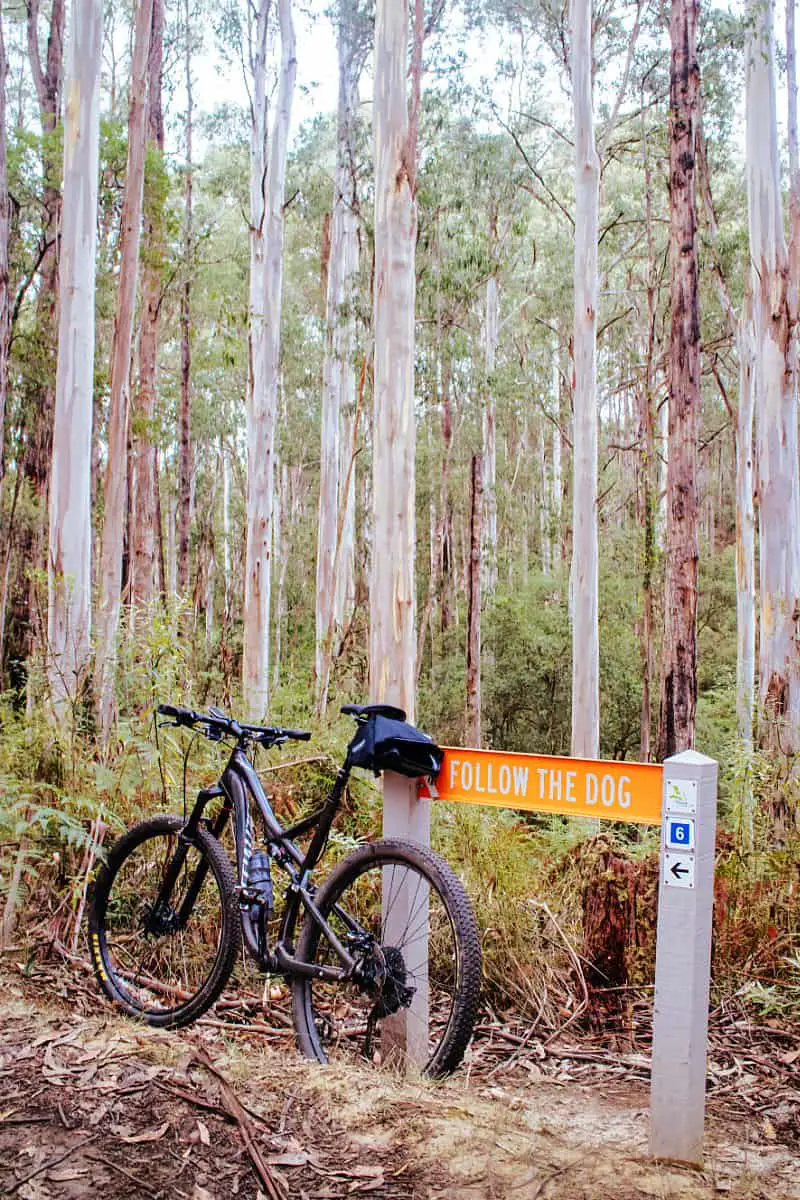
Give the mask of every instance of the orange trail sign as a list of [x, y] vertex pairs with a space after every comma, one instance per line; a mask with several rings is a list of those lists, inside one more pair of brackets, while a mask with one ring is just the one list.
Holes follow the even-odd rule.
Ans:
[[457, 748], [444, 748], [444, 763], [432, 789], [423, 781], [419, 794], [451, 801], [655, 825], [661, 825], [663, 768], [659, 765], [605, 760], [593, 760]]

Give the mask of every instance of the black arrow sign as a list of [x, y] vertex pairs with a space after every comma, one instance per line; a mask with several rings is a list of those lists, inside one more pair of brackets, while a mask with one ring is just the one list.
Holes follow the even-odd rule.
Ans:
[[678, 879], [685, 875], [690, 875], [690, 868], [679, 861], [674, 863], [670, 870], [674, 877]]

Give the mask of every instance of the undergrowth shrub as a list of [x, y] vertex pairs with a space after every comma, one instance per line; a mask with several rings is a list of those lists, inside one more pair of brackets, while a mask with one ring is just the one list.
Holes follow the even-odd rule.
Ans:
[[[41, 700], [26, 714], [0, 698], [0, 904], [5, 942], [18, 915], [24, 919], [14, 940], [35, 945], [71, 941], [92, 862], [121, 830], [156, 811], [180, 812], [199, 789], [219, 777], [227, 751], [184, 729], [157, 728], [152, 711], [159, 702], [185, 703], [200, 708], [214, 702], [240, 713], [238, 695], [225, 699], [226, 682], [214, 664], [213, 647], [187, 653], [180, 632], [191, 611], [155, 609], [120, 637], [119, 723], [107, 754], [99, 754], [90, 724], [72, 720], [55, 731]], [[628, 868], [607, 872], [594, 825], [574, 820], [436, 803], [432, 807], [433, 843], [461, 875], [474, 903], [483, 941], [486, 1001], [494, 1012], [512, 1013], [545, 1030], [560, 1028], [581, 1006], [588, 965], [583, 961], [587, 886], [611, 898]], [[713, 1004], [735, 995], [763, 1015], [800, 1013], [800, 841], [796, 830], [797, 784], [789, 762], [739, 749], [731, 734], [730, 680], [723, 667], [702, 679], [703, 747], [718, 755], [723, 773], [713, 948]], [[526, 593], [492, 607], [487, 652], [495, 664], [485, 693], [490, 739], [510, 748], [564, 751], [568, 737], [568, 626], [563, 582], [532, 575]], [[336, 718], [323, 730], [312, 721], [308, 680], [288, 665], [272, 698], [271, 721], [313, 729], [312, 743], [293, 743], [256, 761], [281, 822], [291, 824], [316, 809], [328, 793], [354, 727], [350, 718]], [[643, 881], [636, 893], [625, 970], [632, 988], [653, 983], [655, 835], [627, 826], [607, 826], [602, 842]], [[420, 723], [442, 742], [460, 741], [462, 680], [454, 656], [433, 659], [422, 683]], [[381, 784], [368, 774], [356, 773], [328, 846], [329, 866], [364, 839], [381, 836]], [[609, 753], [631, 753], [639, 697], [631, 682], [637, 647], [627, 634], [624, 663], [606, 679], [615, 699]], [[728, 647], [727, 619], [713, 589], [703, 636]], [[774, 821], [776, 795], [791, 817], [784, 845], [776, 845]], [[354, 688], [358, 669], [340, 679], [339, 688]], [[622, 636], [616, 618], [606, 629], [610, 639]], [[340, 701], [364, 698], [342, 690], [330, 713]], [[525, 613], [537, 609], [535, 629]], [[606, 591], [613, 610], [617, 591]], [[33, 692], [44, 696], [42, 677]]]

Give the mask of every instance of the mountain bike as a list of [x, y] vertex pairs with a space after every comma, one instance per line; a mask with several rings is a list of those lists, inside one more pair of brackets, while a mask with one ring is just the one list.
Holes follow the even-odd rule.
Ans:
[[[306, 731], [241, 723], [212, 706], [205, 714], [171, 704], [157, 708], [168, 725], [190, 728], [231, 748], [226, 766], [215, 785], [200, 790], [188, 816], [160, 814], [137, 823], [114, 843], [94, 882], [89, 923], [90, 956], [102, 991], [127, 1013], [151, 1025], [175, 1029], [195, 1021], [213, 1005], [225, 987], [242, 947], [262, 971], [288, 980], [297, 1045], [304, 1056], [321, 1061], [358, 1058], [378, 1064], [408, 1054], [432, 1077], [455, 1070], [471, 1038], [479, 997], [481, 954], [476, 922], [463, 885], [448, 864], [430, 849], [410, 841], [387, 839], [362, 844], [343, 858], [319, 884], [313, 874], [323, 855], [353, 767], [396, 770], [409, 776], [436, 775], [442, 754], [429, 737], [405, 722], [405, 712], [388, 705], [346, 705], [341, 711], [355, 717], [356, 730], [323, 807], [286, 829], [279, 823], [248, 753], [255, 746], [271, 748], [311, 737]], [[281, 912], [275, 914], [274, 867], [286, 878]], [[231, 821], [236, 865], [231, 862], [219, 839]], [[265, 840], [257, 846], [254, 826], [260, 818]], [[295, 840], [311, 834], [305, 850]]]

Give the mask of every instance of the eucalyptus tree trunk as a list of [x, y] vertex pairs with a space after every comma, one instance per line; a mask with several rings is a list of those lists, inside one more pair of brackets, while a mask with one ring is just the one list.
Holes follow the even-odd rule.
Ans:
[[467, 597], [467, 637], [466, 692], [467, 701], [466, 732], [467, 745], [477, 748], [481, 747], [481, 535], [483, 500], [481, 456], [473, 453], [471, 467], [470, 551]]
[[[370, 699], [399, 706], [415, 719], [415, 454], [414, 355], [417, 137], [424, 21], [422, 0], [415, 1], [411, 107], [407, 100], [408, 0], [378, 0], [376, 8], [373, 123], [375, 168], [374, 373], [372, 524], [370, 607]], [[400, 775], [384, 774], [383, 834], [405, 836], [427, 843], [429, 839], [429, 801], [418, 800], [414, 786]], [[418, 975], [413, 1004], [382, 1024], [382, 1044], [387, 1055], [397, 1051], [422, 1064], [427, 1058], [428, 997], [426, 981]], [[415, 902], [403, 888], [385, 917], [387, 940], [399, 936]], [[424, 937], [427, 923], [420, 919], [420, 935]]]
[[102, 45], [102, 0], [74, 0], [67, 77], [67, 101], [64, 137], [64, 171], [60, 274], [61, 286], [53, 448], [49, 503], [48, 599], [48, 669], [53, 709], [59, 719], [79, 699], [89, 671], [91, 608], [91, 471], [94, 365], [96, 224], [98, 187], [100, 70]]
[[320, 487], [316, 577], [316, 672], [318, 712], [322, 715], [326, 712], [332, 659], [344, 624], [346, 606], [353, 598], [355, 481], [350, 459], [356, 392], [354, 299], [358, 269], [358, 248], [355, 143], [359, 80], [363, 59], [362, 41], [357, 23], [357, 7], [349, 0], [340, 0], [337, 27], [339, 73], [337, 156], [332, 216], [330, 224], [330, 253], [327, 277], [326, 316], [327, 334], [323, 370]]
[[669, 75], [669, 209], [670, 305], [672, 313], [669, 335], [669, 428], [667, 481], [666, 577], [664, 581], [664, 627], [661, 669], [661, 706], [658, 718], [658, 759], [692, 747], [694, 740], [694, 715], [697, 705], [697, 436], [699, 413], [700, 340], [697, 279], [697, 217], [696, 148], [699, 77], [696, 48], [697, 0], [673, 0], [669, 34], [673, 44]]
[[290, 0], [279, 0], [278, 8], [281, 43], [280, 73], [275, 113], [271, 134], [268, 126], [267, 63], [268, 23], [271, 0], [259, 0], [255, 23], [250, 172], [250, 227], [249, 343], [250, 363], [247, 403], [247, 433], [248, 455], [246, 568], [244, 606], [243, 697], [247, 717], [259, 721], [267, 711], [269, 699], [269, 639], [272, 521], [274, 486], [274, 438], [277, 409], [284, 224], [283, 210], [288, 134], [296, 70], [295, 39]]
[[180, 299], [180, 334], [181, 346], [180, 363], [181, 379], [178, 412], [178, 444], [179, 450], [178, 499], [177, 587], [182, 596], [188, 594], [190, 573], [190, 542], [192, 495], [191, 392], [191, 281], [194, 239], [193, 208], [193, 83], [191, 65], [191, 33], [189, 0], [184, 1], [184, 61], [187, 102], [186, 119], [186, 157], [184, 183], [184, 248], [185, 270]]
[[[37, 352], [41, 385], [38, 390], [39, 402], [29, 406], [23, 455], [23, 469], [37, 496], [43, 500], [47, 492], [53, 433], [55, 357], [58, 334], [56, 324], [58, 285], [58, 235], [61, 201], [59, 172], [61, 166], [57, 149], [56, 132], [60, 116], [63, 75], [63, 45], [65, 21], [65, 0], [52, 0], [46, 53], [43, 66], [39, 38], [39, 0], [27, 0], [27, 36], [28, 54], [38, 105], [42, 131], [43, 221], [42, 233], [44, 250], [38, 270], [39, 278], [36, 306], [39, 341]], [[30, 551], [38, 567], [38, 548], [29, 547]]]
[[[789, 288], [789, 302], [793, 336], [796, 337], [800, 281], [800, 149], [798, 145], [797, 102], [798, 96], [796, 62], [795, 21], [795, 0], [786, 0], [785, 24], [786, 28], [786, 63], [787, 85], [787, 133], [789, 164], [789, 261], [790, 265]], [[792, 353], [796, 355], [796, 345]]]
[[[760, 590], [759, 657], [759, 696], [762, 709], [761, 742], [767, 748], [791, 755], [800, 746], [800, 656], [798, 652], [800, 613], [800, 488], [798, 478], [796, 375], [790, 258], [784, 237], [776, 111], [773, 21], [773, 0], [748, 3], [747, 76], [746, 88], [748, 209], [752, 283], [758, 478]], [[780, 817], [776, 814], [776, 833], [782, 834]]]
[[553, 563], [551, 532], [552, 526], [550, 504], [550, 493], [544, 425], [540, 423], [538, 433], [538, 463], [540, 479], [540, 489], [539, 518], [541, 549], [541, 567], [543, 575], [550, 575]]
[[755, 372], [752, 319], [752, 301], [748, 290], [737, 336], [740, 371], [739, 401], [736, 430], [736, 584], [737, 606], [737, 696], [736, 705], [738, 734], [746, 749], [752, 749], [755, 678], [755, 638], [756, 616], [754, 481], [753, 458], [753, 425], [755, 394]]
[[642, 96], [641, 137], [643, 163], [647, 253], [645, 357], [644, 378], [639, 388], [639, 464], [640, 484], [637, 492], [639, 504], [639, 518], [644, 534], [642, 570], [642, 615], [640, 625], [640, 650], [642, 673], [642, 693], [640, 715], [640, 761], [649, 762], [651, 757], [652, 701], [654, 666], [654, 592], [653, 581], [657, 560], [657, 484], [655, 478], [655, 418], [654, 409], [656, 342], [658, 264], [656, 259], [652, 205], [652, 176], [647, 125], [647, 110]]
[[[497, 567], [496, 414], [495, 382], [494, 377], [499, 330], [499, 292], [497, 275], [494, 269], [486, 282], [485, 311], [485, 375], [482, 420], [483, 451], [482, 478], [485, 512], [485, 525], [483, 531], [483, 577], [487, 596], [493, 595], [497, 584]], [[497, 238], [497, 211], [493, 206], [490, 213], [490, 252], [493, 260], [496, 256]]]
[[700, 336], [698, 303], [697, 224], [695, 154], [699, 91], [699, 70], [695, 47], [698, 0], [672, 0], [671, 19], [670, 117], [670, 214], [671, 318], [669, 364], [669, 432], [664, 623], [661, 675], [658, 751], [659, 760], [693, 746], [697, 692], [696, 657], [697, 561], [697, 448], [700, 401]]
[[9, 292], [9, 245], [10, 201], [7, 178], [6, 87], [8, 68], [4, 38], [2, 5], [0, 1], [0, 490], [2, 486], [5, 470], [5, 415], [8, 390], [8, 360], [10, 315]]
[[374, 125], [375, 173], [375, 245], [374, 312], [375, 344], [373, 443], [373, 538], [370, 601], [370, 687], [373, 700], [397, 705], [414, 714], [415, 617], [415, 457], [414, 352], [416, 207], [416, 124], [409, 119], [406, 91], [409, 0], [379, 0], [376, 13]]
[[223, 484], [222, 520], [223, 534], [223, 575], [224, 597], [224, 626], [227, 627], [231, 612], [231, 529], [230, 506], [230, 458], [223, 439], [220, 443], [220, 456]]
[[95, 665], [95, 680], [98, 697], [98, 720], [101, 742], [107, 744], [114, 713], [114, 681], [121, 594], [122, 555], [127, 489], [127, 432], [132, 340], [138, 266], [145, 156], [146, 94], [153, 0], [140, 0], [136, 15], [129, 102], [127, 173], [121, 217], [119, 282], [112, 343], [107, 462], [104, 480], [104, 519], [100, 555], [99, 597]]
[[592, 0], [572, 0], [571, 17], [572, 32], [571, 61], [575, 138], [575, 174], [574, 341], [573, 552], [570, 584], [572, 608], [572, 722], [571, 753], [579, 757], [597, 757], [599, 752], [599, 639], [598, 616], [597, 448], [596, 337], [598, 278], [598, 253], [599, 160], [595, 147], [592, 107]]
[[664, 581], [664, 627], [661, 669], [661, 709], [658, 718], [658, 756], [660, 760], [694, 745], [694, 715], [697, 705], [697, 443], [700, 397], [700, 340], [697, 273], [697, 206], [696, 149], [699, 79], [696, 45], [698, 0], [673, 0], [670, 27], [672, 47], [669, 76], [669, 203], [670, 303], [672, 314], [669, 336], [669, 449], [667, 475], [666, 577]]
[[434, 625], [434, 614], [438, 595], [442, 592], [442, 631], [446, 628], [445, 614], [448, 609], [446, 594], [450, 587], [448, 557], [448, 531], [450, 527], [451, 504], [449, 483], [454, 441], [453, 436], [453, 410], [451, 394], [451, 365], [446, 359], [439, 367], [442, 417], [442, 450], [439, 483], [438, 512], [435, 502], [431, 503], [431, 547], [429, 583], [417, 637], [415, 689], [418, 685], [421, 672], [426, 633], [430, 631], [432, 656], [435, 652]]
[[552, 436], [552, 463], [550, 509], [552, 517], [552, 537], [554, 565], [558, 566], [561, 560], [563, 543], [561, 531], [563, 478], [562, 471], [561, 383], [561, 376], [559, 366], [559, 351], [558, 338], [553, 337], [552, 384], [554, 422]]
[[148, 71], [148, 128], [147, 141], [155, 177], [145, 216], [145, 254], [143, 258], [138, 393], [134, 410], [133, 447], [132, 513], [131, 620], [133, 625], [136, 607], [151, 602], [158, 589], [158, 545], [159, 539], [156, 446], [153, 440], [153, 420], [155, 415], [158, 342], [164, 256], [164, 212], [159, 175], [163, 169], [164, 127], [162, 104], [162, 77], [164, 26], [164, 0], [153, 0], [152, 21]]

